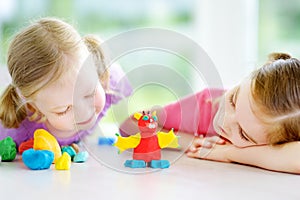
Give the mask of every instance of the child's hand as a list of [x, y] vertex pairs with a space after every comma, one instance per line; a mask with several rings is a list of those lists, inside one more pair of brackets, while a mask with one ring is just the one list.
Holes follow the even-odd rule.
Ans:
[[206, 138], [200, 137], [196, 139], [195, 140], [192, 145], [187, 152], [187, 156], [193, 158], [197, 158], [211, 160], [223, 162], [230, 162], [230, 161], [227, 157], [227, 151], [230, 149], [235, 148], [232, 144], [217, 136], [212, 136], [214, 137], [208, 137]]
[[193, 142], [191, 146], [187, 151], [187, 152], [191, 152], [193, 153], [197, 151], [200, 147], [207, 148], [211, 148], [216, 144], [225, 144], [226, 141], [223, 139], [217, 136], [207, 137], [199, 136], [201, 137], [197, 137]]

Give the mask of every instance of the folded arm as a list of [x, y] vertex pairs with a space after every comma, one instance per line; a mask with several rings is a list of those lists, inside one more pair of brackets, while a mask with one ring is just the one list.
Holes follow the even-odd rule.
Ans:
[[227, 151], [227, 158], [232, 162], [234, 162], [251, 165], [263, 168], [270, 170], [283, 172], [294, 173], [300, 174], [300, 142], [289, 142], [291, 143], [286, 143], [279, 146], [268, 146], [270, 145], [248, 147], [244, 148], [232, 148]]
[[267, 145], [246, 147], [242, 148], [237, 147], [215, 136], [216, 137], [211, 137], [199, 138], [195, 139], [193, 143], [187, 152], [187, 156], [194, 158], [198, 158], [222, 162], [234, 162], [258, 167], [274, 171], [276, 171], [300, 174], [300, 142], [291, 142], [276, 146], [271, 146]]

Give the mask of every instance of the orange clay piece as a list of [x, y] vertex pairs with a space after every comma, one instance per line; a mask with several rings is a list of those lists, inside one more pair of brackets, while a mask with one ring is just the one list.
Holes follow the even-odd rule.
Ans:
[[55, 137], [45, 130], [43, 129], [37, 129], [34, 133], [34, 141], [33, 148], [36, 150], [48, 150], [53, 152], [54, 154], [54, 159], [53, 163], [55, 163], [62, 154], [61, 153], [61, 149]]
[[76, 153], [79, 153], [80, 150], [78, 145], [76, 143], [72, 143], [70, 146], [74, 149]]
[[32, 138], [24, 142], [22, 142], [18, 148], [19, 153], [21, 154], [26, 150], [31, 149], [29, 148], [33, 148], [34, 139]]
[[58, 170], [69, 170], [71, 165], [71, 156], [66, 152], [64, 152], [60, 158], [58, 158], [56, 163], [55, 164], [55, 169]]

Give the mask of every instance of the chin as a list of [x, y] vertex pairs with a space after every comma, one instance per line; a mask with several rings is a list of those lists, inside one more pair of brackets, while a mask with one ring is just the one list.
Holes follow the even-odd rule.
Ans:
[[86, 130], [91, 129], [94, 125], [95, 124], [91, 124], [87, 125], [77, 125], [76, 127], [76, 131]]

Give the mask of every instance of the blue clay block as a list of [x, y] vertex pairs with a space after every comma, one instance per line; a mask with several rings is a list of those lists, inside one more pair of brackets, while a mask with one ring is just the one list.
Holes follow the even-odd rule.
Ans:
[[76, 151], [72, 148], [74, 147], [69, 146], [65, 146], [63, 147], [62, 148], [62, 154], [65, 152], [67, 152], [70, 156], [72, 160], [76, 154]]
[[116, 139], [117, 138], [111, 137], [99, 137], [98, 142], [99, 145], [113, 145], [115, 143]]
[[146, 162], [143, 160], [126, 160], [124, 164], [125, 167], [136, 168], [145, 168], [146, 166]]
[[22, 159], [24, 163], [29, 169], [36, 170], [41, 170], [50, 168], [51, 165], [54, 160], [54, 154], [52, 151], [44, 150], [35, 150], [31, 148], [23, 152], [22, 157]]
[[82, 152], [80, 152], [74, 156], [73, 161], [73, 162], [77, 163], [81, 163], [86, 161], [87, 160], [89, 156], [88, 152], [84, 151]]
[[170, 164], [168, 160], [152, 160], [150, 163], [150, 167], [153, 168], [161, 168], [161, 169], [165, 168], [169, 168]]

